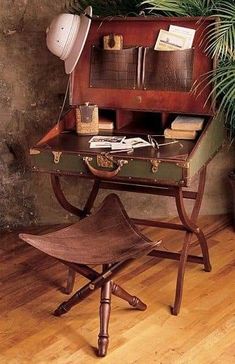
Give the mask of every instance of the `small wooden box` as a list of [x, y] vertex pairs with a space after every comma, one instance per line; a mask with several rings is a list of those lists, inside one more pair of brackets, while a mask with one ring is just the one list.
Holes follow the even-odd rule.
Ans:
[[123, 37], [122, 35], [112, 34], [108, 34], [110, 35], [105, 35], [103, 38], [103, 48], [106, 50], [121, 50], [123, 47]]

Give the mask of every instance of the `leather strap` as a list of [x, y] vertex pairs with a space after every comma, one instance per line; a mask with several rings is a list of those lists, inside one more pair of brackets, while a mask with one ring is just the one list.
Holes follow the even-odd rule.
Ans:
[[146, 59], [146, 54], [147, 50], [145, 47], [143, 50], [143, 57], [142, 68], [142, 72], [141, 83], [142, 87], [144, 87], [145, 81], [145, 75]]
[[141, 88], [141, 73], [143, 72], [142, 69], [142, 61], [143, 47], [138, 47], [137, 65], [137, 87], [138, 89]]

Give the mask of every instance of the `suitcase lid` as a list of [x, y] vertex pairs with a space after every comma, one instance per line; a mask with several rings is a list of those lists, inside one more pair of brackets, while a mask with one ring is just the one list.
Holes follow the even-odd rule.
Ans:
[[[137, 47], [144, 49], [154, 47], [160, 29], [168, 30], [170, 25], [177, 25], [182, 27], [191, 28], [196, 30], [193, 45], [192, 83], [202, 79], [202, 75], [214, 69], [214, 61], [205, 54], [205, 50], [207, 45], [205, 33], [208, 26], [217, 20], [213, 18], [171, 17], [133, 17], [119, 18], [115, 17], [113, 18], [93, 18], [91, 27], [83, 53], [74, 71], [71, 75], [70, 90], [70, 105], [82, 104], [86, 102], [97, 104], [99, 108], [122, 109], [154, 111], [166, 112], [198, 114], [203, 115], [214, 115], [214, 111], [212, 105], [212, 98], [206, 103], [207, 98], [211, 91], [211, 85], [206, 85], [201, 93], [196, 94], [190, 91], [175, 90], [143, 89], [143, 87], [133, 89], [102, 87], [92, 87], [91, 82], [92, 52], [93, 46], [98, 47], [102, 44], [103, 36], [112, 33], [123, 35], [124, 48]], [[185, 52], [184, 51], [170, 51], [170, 53], [174, 52]], [[164, 51], [165, 58], [168, 51]], [[143, 61], [141, 61], [141, 66], [143, 69]], [[185, 53], [189, 53], [187, 49]]]

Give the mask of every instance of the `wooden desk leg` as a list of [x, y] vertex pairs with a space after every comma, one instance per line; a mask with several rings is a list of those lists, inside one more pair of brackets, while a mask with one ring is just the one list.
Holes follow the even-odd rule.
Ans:
[[81, 210], [69, 203], [64, 194], [62, 190], [59, 178], [59, 176], [54, 174], [51, 174], [51, 183], [53, 190], [55, 196], [60, 205], [67, 211], [68, 211], [73, 214], [80, 217], [81, 216], [83, 211]]
[[87, 201], [83, 210], [80, 209], [74, 206], [68, 202], [61, 187], [59, 176], [54, 174], [51, 174], [51, 183], [53, 190], [55, 196], [60, 205], [67, 211], [81, 218], [82, 218], [86, 217], [87, 213], [88, 215], [94, 204], [94, 202], [96, 198], [99, 191], [100, 185], [100, 181], [96, 180], [95, 180], [91, 191], [88, 197]]
[[171, 309], [171, 313], [174, 315], [178, 315], [179, 314], [182, 300], [183, 290], [184, 277], [188, 253], [191, 240], [193, 234], [187, 232], [184, 240], [183, 249], [182, 249], [179, 263], [177, 279], [176, 287], [175, 300], [174, 305]]
[[82, 217], [80, 218], [83, 218], [90, 214], [92, 208], [94, 204], [96, 198], [98, 194], [100, 186], [100, 181], [96, 180], [95, 180], [91, 191], [88, 197], [87, 201], [83, 210]]
[[200, 209], [202, 201], [205, 184], [206, 174], [206, 168], [204, 167], [201, 172], [199, 176], [199, 181], [197, 195], [190, 219], [187, 215], [184, 204], [183, 193], [181, 186], [176, 191], [176, 204], [178, 212], [180, 218], [182, 223], [188, 231], [186, 234], [183, 245], [180, 258], [176, 287], [176, 292], [174, 305], [172, 309], [172, 314], [177, 315], [179, 314], [181, 303], [182, 302], [183, 286], [185, 270], [188, 254], [189, 249], [193, 234], [194, 233], [198, 238], [202, 253], [204, 263], [205, 271], [211, 271], [211, 265], [210, 263], [207, 242], [204, 235], [202, 231], [196, 224]]

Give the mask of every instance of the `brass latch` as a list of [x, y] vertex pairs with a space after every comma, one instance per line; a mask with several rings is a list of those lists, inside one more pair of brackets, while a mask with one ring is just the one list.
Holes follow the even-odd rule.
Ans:
[[92, 162], [93, 160], [93, 158], [91, 157], [83, 157], [83, 160], [88, 162]]
[[113, 157], [111, 156], [107, 157], [106, 155], [97, 155], [97, 164], [99, 167], [108, 168], [113, 168]]
[[54, 157], [54, 163], [57, 164], [60, 162], [60, 158], [62, 154], [62, 152], [54, 151], [52, 151], [52, 153]]
[[154, 159], [150, 160], [150, 161], [152, 165], [152, 169], [151, 167], [152, 173], [157, 173], [158, 171], [159, 166], [160, 162], [160, 161], [156, 159]]

